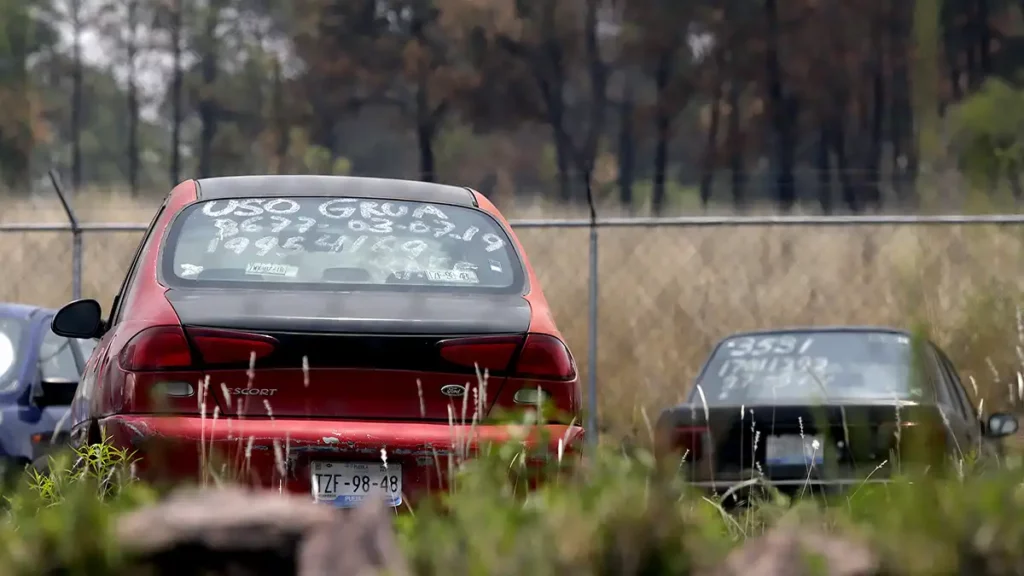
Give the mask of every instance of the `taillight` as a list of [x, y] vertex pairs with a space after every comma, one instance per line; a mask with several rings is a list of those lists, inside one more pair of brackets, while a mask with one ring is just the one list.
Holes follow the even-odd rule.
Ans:
[[658, 455], [663, 456], [671, 454], [688, 462], [696, 462], [703, 456], [704, 441], [707, 431], [707, 427], [680, 426], [666, 430], [663, 434], [657, 447]]
[[493, 372], [503, 372], [507, 370], [520, 343], [520, 337], [495, 337], [491, 338], [471, 338], [447, 340], [443, 341], [439, 344], [441, 357], [451, 363], [466, 367], [478, 366], [481, 371], [486, 369]]
[[269, 336], [240, 332], [200, 328], [186, 328], [187, 332], [205, 364], [234, 364], [250, 362], [255, 354], [256, 361], [271, 354], [276, 348], [277, 340]]
[[576, 373], [574, 362], [565, 344], [555, 337], [541, 334], [529, 334], [527, 338], [515, 369], [516, 376], [535, 378], [550, 378], [564, 380], [570, 380], [575, 377]]
[[163, 370], [187, 368], [192, 365], [192, 354], [184, 333], [181, 327], [175, 326], [159, 326], [145, 329], [133, 337], [122, 350], [119, 356], [119, 363], [122, 369], [130, 372]]
[[566, 346], [557, 337], [541, 334], [530, 334], [523, 336], [508, 336], [461, 338], [441, 341], [439, 354], [450, 363], [469, 368], [477, 365], [482, 370], [487, 369], [493, 375], [509, 379], [495, 394], [494, 406], [506, 410], [542, 406], [548, 423], [578, 422], [581, 401], [579, 385], [573, 381], [576, 375], [575, 364]]
[[[178, 370], [195, 367], [198, 360], [207, 365], [249, 363], [254, 353], [257, 360], [274, 352], [277, 341], [269, 336], [224, 330], [197, 328], [182, 329], [178, 326], [159, 326], [143, 330], [131, 339], [119, 355], [119, 362], [122, 369], [131, 372]], [[194, 344], [199, 357], [195, 359], [185, 332]]]
[[884, 435], [882, 441], [888, 440], [888, 449], [898, 455], [903, 462], [918, 461], [932, 464], [942, 461], [950, 452], [951, 444], [949, 430], [940, 422], [927, 421], [921, 422], [909, 422], [905, 421], [900, 423], [898, 436], [895, 431], [897, 427], [892, 423], [879, 427], [879, 434]]
[[568, 349], [562, 341], [555, 337], [543, 334], [528, 334], [514, 366], [510, 369], [511, 364], [522, 341], [520, 337], [501, 336], [497, 337], [463, 338], [442, 341], [439, 345], [442, 358], [454, 364], [466, 367], [479, 366], [480, 370], [487, 369], [492, 372], [509, 372], [510, 376], [520, 378], [570, 380], [576, 376], [576, 368]]

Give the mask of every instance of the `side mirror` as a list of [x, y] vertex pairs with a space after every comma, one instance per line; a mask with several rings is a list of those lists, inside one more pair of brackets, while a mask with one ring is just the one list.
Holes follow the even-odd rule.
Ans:
[[1019, 422], [1015, 415], [1005, 413], [994, 413], [988, 417], [986, 428], [986, 435], [995, 438], [1008, 436], [1016, 433], [1019, 428]]
[[102, 335], [104, 328], [101, 306], [95, 299], [83, 299], [71, 302], [62, 307], [54, 316], [51, 322], [51, 330], [57, 335], [68, 338], [85, 339], [91, 339]]
[[37, 406], [41, 407], [56, 406], [69, 406], [72, 402], [78, 386], [78, 382], [64, 378], [53, 377], [42, 379], [33, 394], [33, 399]]

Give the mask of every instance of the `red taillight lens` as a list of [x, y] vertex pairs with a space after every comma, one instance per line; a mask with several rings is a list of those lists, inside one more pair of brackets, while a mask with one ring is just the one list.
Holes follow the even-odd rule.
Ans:
[[130, 372], [176, 369], [186, 368], [192, 365], [192, 358], [191, 351], [182, 328], [175, 326], [159, 326], [146, 329], [134, 336], [122, 350], [119, 356], [119, 363], [122, 369]]
[[440, 342], [440, 355], [447, 361], [462, 366], [469, 367], [478, 366], [481, 371], [486, 369], [490, 371], [502, 372], [507, 370], [518, 347], [521, 340], [519, 337], [497, 337], [495, 338], [473, 338], [449, 340]]
[[684, 458], [688, 462], [694, 462], [699, 460], [703, 454], [704, 440], [707, 428], [703, 427], [682, 426], [668, 429], [662, 437], [657, 447], [658, 455], [662, 457], [671, 454], [679, 458]]
[[449, 362], [462, 366], [471, 367], [475, 365], [493, 372], [501, 372], [510, 371], [512, 376], [523, 378], [569, 380], [576, 376], [576, 366], [565, 344], [555, 337], [542, 334], [528, 334], [515, 366], [510, 370], [510, 365], [522, 340], [520, 337], [496, 337], [464, 338], [441, 341], [440, 346], [440, 355]]
[[541, 334], [529, 334], [527, 338], [515, 369], [516, 376], [538, 378], [551, 378], [565, 380], [570, 380], [576, 376], [576, 370], [573, 360], [565, 344], [555, 337]]
[[205, 364], [230, 364], [247, 363], [251, 361], [254, 354], [257, 360], [272, 354], [277, 345], [277, 340], [269, 336], [240, 332], [199, 328], [188, 328], [187, 333], [195, 345]]

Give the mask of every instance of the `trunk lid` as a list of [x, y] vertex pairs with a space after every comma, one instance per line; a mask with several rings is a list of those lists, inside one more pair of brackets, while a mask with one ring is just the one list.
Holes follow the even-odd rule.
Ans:
[[[211, 386], [226, 392], [230, 400], [221, 410], [229, 415], [346, 419], [433, 420], [462, 420], [464, 402], [467, 422], [478, 404], [482, 412], [489, 410], [504, 379], [501, 369], [509, 365], [525, 339], [530, 321], [530, 306], [520, 296], [496, 296], [393, 293], [301, 293], [210, 291], [187, 293], [172, 289], [167, 296], [193, 343], [208, 329], [238, 331], [269, 338], [274, 345], [257, 359], [251, 372], [247, 363], [203, 367]], [[492, 375], [481, 389], [473, 366], [452, 361], [442, 350], [442, 343], [461, 338], [474, 338], [504, 336], [501, 349], [488, 354]]]

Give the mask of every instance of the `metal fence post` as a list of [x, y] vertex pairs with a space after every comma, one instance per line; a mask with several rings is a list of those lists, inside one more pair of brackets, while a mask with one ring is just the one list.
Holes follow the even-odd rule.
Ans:
[[59, 174], [52, 168], [48, 175], [62, 205], [71, 228], [72, 238], [72, 300], [81, 299], [82, 293], [81, 285], [82, 281], [82, 229], [60, 183]]
[[586, 427], [586, 437], [592, 447], [596, 446], [598, 438], [597, 419], [597, 358], [598, 314], [598, 230], [596, 212], [591, 186], [591, 175], [589, 171], [585, 174], [587, 199], [589, 207], [589, 277], [588, 328], [588, 415]]
[[598, 432], [597, 426], [597, 353], [598, 317], [598, 286], [599, 282], [598, 273], [598, 227], [592, 223], [589, 230], [589, 279], [588, 328], [588, 377], [589, 395], [588, 418], [586, 434], [592, 445], [596, 445]]

